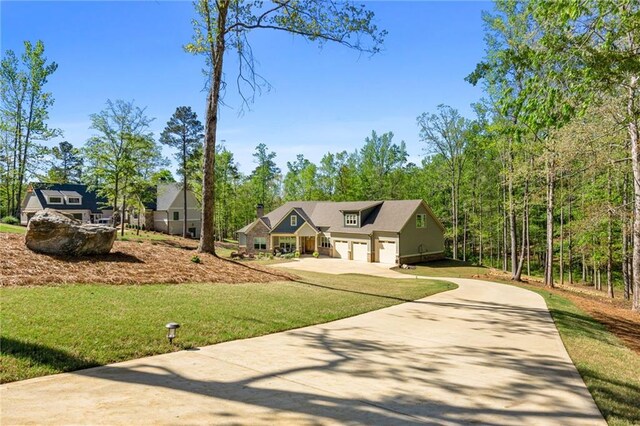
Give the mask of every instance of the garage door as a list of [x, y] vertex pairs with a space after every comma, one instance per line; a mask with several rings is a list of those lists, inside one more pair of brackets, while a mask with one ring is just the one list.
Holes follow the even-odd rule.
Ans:
[[349, 259], [348, 250], [348, 242], [346, 241], [333, 241], [335, 252], [334, 257], [345, 259]]
[[396, 264], [396, 242], [379, 241], [379, 263]]
[[353, 256], [353, 260], [360, 261], [367, 261], [367, 243], [359, 243], [353, 242], [352, 244]]

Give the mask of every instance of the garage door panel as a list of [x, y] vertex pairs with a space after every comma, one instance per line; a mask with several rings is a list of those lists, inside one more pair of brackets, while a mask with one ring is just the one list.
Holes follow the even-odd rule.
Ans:
[[396, 263], [396, 243], [388, 241], [379, 241], [379, 263], [394, 264]]
[[352, 246], [353, 248], [353, 260], [360, 261], [367, 261], [367, 244], [365, 243], [358, 243], [354, 242]]
[[347, 259], [349, 258], [348, 253], [348, 242], [346, 241], [335, 241], [333, 242], [335, 251], [334, 256], [334, 257], [338, 258]]

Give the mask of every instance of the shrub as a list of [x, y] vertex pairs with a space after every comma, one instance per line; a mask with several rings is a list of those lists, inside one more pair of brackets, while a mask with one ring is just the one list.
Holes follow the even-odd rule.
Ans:
[[300, 253], [299, 251], [295, 251], [294, 256], [296, 257], [294, 258], [298, 258], [300, 257]]
[[281, 254], [281, 258], [288, 259], [293, 259], [294, 257], [294, 253], [287, 253], [282, 255]]
[[318, 253], [320, 252], [314, 251], [313, 256], [314, 258], [318, 258], [320, 254]]
[[1, 221], [2, 223], [12, 225], [17, 225], [20, 223], [19, 219], [16, 218], [12, 216], [6, 216], [1, 219]]
[[191, 262], [198, 264], [202, 263], [201, 262], [201, 260], [199, 256], [197, 255], [193, 255], [191, 259]]

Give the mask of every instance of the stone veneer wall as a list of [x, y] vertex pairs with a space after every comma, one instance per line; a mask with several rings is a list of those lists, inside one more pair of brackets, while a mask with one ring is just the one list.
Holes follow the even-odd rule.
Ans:
[[[246, 235], [246, 253], [254, 253], [259, 251], [266, 252], [271, 251], [270, 242], [269, 231], [262, 221], [259, 221], [256, 225], [252, 227]], [[254, 249], [254, 237], [265, 237], [266, 239], [267, 246], [266, 250], [258, 250]]]

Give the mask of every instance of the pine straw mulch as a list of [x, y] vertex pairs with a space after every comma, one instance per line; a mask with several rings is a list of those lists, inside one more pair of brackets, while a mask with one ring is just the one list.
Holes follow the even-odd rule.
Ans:
[[[27, 286], [90, 283], [119, 284], [192, 283], [241, 283], [250, 282], [261, 283], [293, 279], [292, 275], [257, 265], [247, 265], [195, 251], [195, 244], [180, 244], [173, 240], [161, 243], [146, 241], [142, 242], [116, 241], [109, 255], [77, 257], [55, 256], [35, 253], [25, 247], [23, 235], [13, 234], [0, 234], [0, 286]], [[202, 262], [198, 264], [191, 261], [192, 257], [197, 254]]]
[[[546, 287], [540, 279], [529, 277], [523, 277], [523, 284], [534, 286], [566, 298], [570, 300], [577, 306], [599, 322], [605, 325], [607, 329], [623, 341], [627, 347], [640, 354], [640, 313], [631, 311], [631, 302], [623, 299], [619, 292], [614, 299], [609, 298], [605, 292], [596, 290], [592, 287], [584, 285], [557, 285], [553, 289]], [[509, 280], [510, 275], [493, 268], [490, 273], [477, 278], [495, 279], [512, 284], [518, 284]]]

